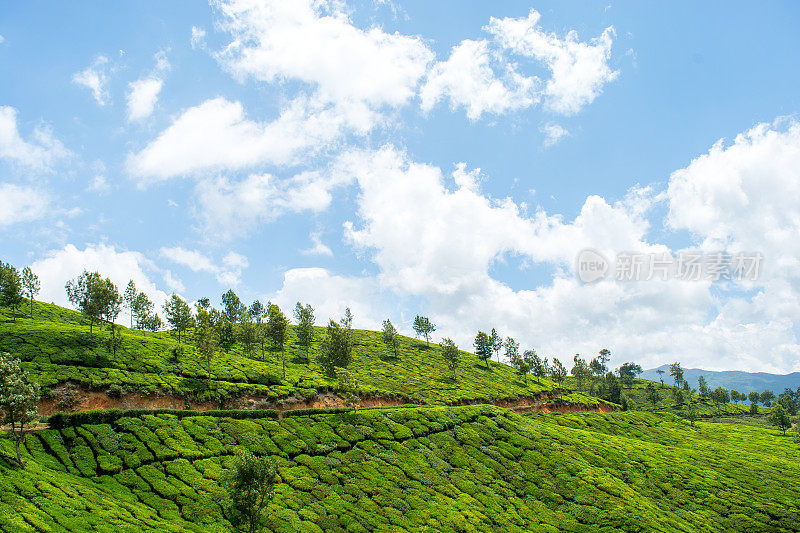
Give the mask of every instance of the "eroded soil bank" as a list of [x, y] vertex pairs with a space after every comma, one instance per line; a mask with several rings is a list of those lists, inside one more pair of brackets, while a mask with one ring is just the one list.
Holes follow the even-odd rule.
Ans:
[[[98, 409], [183, 409], [201, 411], [221, 409], [275, 409], [279, 411], [298, 409], [325, 409], [345, 407], [343, 398], [332, 392], [321, 393], [309, 398], [305, 398], [293, 396], [279, 399], [271, 399], [261, 396], [243, 396], [220, 405], [216, 402], [199, 402], [169, 394], [145, 394], [137, 392], [125, 393], [118, 396], [110, 396], [107, 392], [84, 390], [67, 384], [53, 388], [53, 397], [39, 401], [38, 412], [41, 417], [49, 416], [57, 412], [77, 412]], [[602, 403], [596, 406], [559, 403], [558, 395], [551, 393], [544, 393], [538, 396], [507, 399], [474, 399], [457, 402], [450, 405], [491, 404], [517, 412], [563, 413], [589, 411], [614, 412], [613, 408]], [[411, 399], [399, 397], [370, 396], [360, 398], [356, 408], [379, 407], [391, 407], [421, 403]], [[65, 406], [65, 396], [68, 400]]]

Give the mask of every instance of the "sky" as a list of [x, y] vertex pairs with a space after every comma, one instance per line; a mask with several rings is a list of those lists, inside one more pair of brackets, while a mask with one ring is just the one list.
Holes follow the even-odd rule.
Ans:
[[[547, 358], [557, 357], [569, 367], [576, 352], [587, 358], [608, 347], [613, 367], [632, 360], [647, 368], [678, 360], [689, 367], [777, 372], [800, 371], [800, 31], [800, 4], [775, 1], [768, 10], [740, 2], [464, 2], [216, 0], [210, 2], [0, 2], [0, 259], [30, 268], [41, 278], [41, 300], [68, 305], [63, 284], [86, 269], [99, 271], [123, 289], [130, 278], [160, 306], [173, 291], [190, 302], [207, 296], [216, 304], [230, 287], [246, 302], [271, 300], [289, 312], [298, 300], [314, 306], [319, 326], [352, 308], [355, 327], [378, 329], [387, 318], [408, 335], [416, 313], [431, 317], [436, 341], [448, 336], [470, 351], [476, 331], [494, 328]], [[710, 276], [720, 257], [752, 259], [758, 268], [746, 276]], [[606, 275], [590, 282], [580, 274], [578, 256], [587, 249], [606, 262]], [[625, 257], [651, 268], [654, 258], [674, 260], [668, 275], [631, 275]], [[694, 256], [705, 265], [701, 277], [681, 276], [679, 259]]]

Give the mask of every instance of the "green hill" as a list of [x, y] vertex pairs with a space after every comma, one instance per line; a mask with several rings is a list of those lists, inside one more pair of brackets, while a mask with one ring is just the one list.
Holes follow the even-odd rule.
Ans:
[[[45, 411], [68, 410], [69, 398], [63, 399], [63, 383], [73, 383], [83, 390], [94, 391], [95, 397], [84, 397], [82, 407], [138, 407], [150, 405], [158, 407], [225, 408], [336, 406], [339, 399], [327, 393], [340, 389], [338, 381], [325, 375], [315, 361], [326, 330], [317, 327], [309, 358], [296, 341], [294, 326], [289, 327], [286, 348], [286, 380], [282, 380], [281, 353], [266, 343], [246, 355], [244, 346], [239, 341], [227, 352], [218, 350], [212, 362], [210, 379], [192, 343], [191, 330], [182, 346], [184, 353], [175, 358], [170, 351], [178, 345], [176, 334], [166, 331], [153, 333], [122, 328], [122, 344], [115, 358], [108, 345], [109, 331], [95, 327], [94, 339], [90, 338], [88, 320], [78, 313], [55, 305], [35, 302], [33, 319], [19, 315], [13, 321], [7, 309], [0, 308], [0, 349], [20, 357], [34, 379], [54, 395]], [[563, 404], [578, 401], [597, 407], [601, 402], [594, 398], [564, 394], [553, 381], [521, 377], [506, 365], [490, 362], [489, 369], [473, 354], [462, 351], [456, 379], [447, 367], [439, 345], [401, 336], [397, 357], [382, 342], [379, 332], [354, 330], [353, 361], [348, 368], [357, 382], [357, 390], [365, 405], [394, 405], [405, 403], [454, 404], [517, 399], [521, 404]]]
[[[271, 531], [346, 532], [373, 531], [795, 531], [800, 530], [800, 452], [797, 444], [777, 432], [737, 425], [699, 423], [695, 429], [673, 415], [644, 413], [523, 415], [487, 405], [456, 407], [420, 407], [364, 410], [345, 413], [276, 417], [265, 413], [248, 420], [189, 413], [123, 417], [106, 423], [78, 425], [40, 431], [25, 437], [27, 468], [21, 471], [0, 460], [0, 529], [7, 531], [229, 531], [218, 502], [222, 472], [232, 464], [232, 454], [242, 448], [272, 457], [278, 468], [275, 499], [269, 505]], [[11, 441], [2, 439], [0, 449], [10, 455]]]

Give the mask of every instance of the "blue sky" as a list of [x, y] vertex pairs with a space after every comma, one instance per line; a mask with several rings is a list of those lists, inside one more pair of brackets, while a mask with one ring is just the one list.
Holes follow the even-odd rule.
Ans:
[[[0, 257], [18, 266], [31, 265], [43, 280], [42, 299], [65, 304], [64, 281], [86, 268], [99, 270], [123, 286], [131, 277], [159, 303], [174, 290], [190, 301], [234, 288], [245, 300], [272, 299], [287, 308], [300, 298], [316, 307], [320, 324], [351, 306], [360, 327], [375, 327], [387, 316], [407, 333], [415, 313], [426, 313], [465, 349], [476, 331], [493, 327], [562, 362], [609, 346], [616, 364], [632, 359], [651, 367], [678, 359], [693, 367], [800, 371], [800, 280], [795, 272], [800, 256], [800, 128], [796, 119], [800, 104], [800, 7], [788, 2], [757, 10], [745, 3], [567, 2], [415, 2], [281, 3], [232, 0], [213, 4], [138, 2], [52, 4], [0, 2]], [[577, 252], [589, 246], [607, 254], [697, 251], [763, 252], [765, 268], [756, 282], [579, 283], [571, 269]]]

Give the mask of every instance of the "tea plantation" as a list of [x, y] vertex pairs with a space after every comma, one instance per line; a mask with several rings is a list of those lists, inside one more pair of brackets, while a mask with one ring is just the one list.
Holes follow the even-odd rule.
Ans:
[[[27, 435], [24, 444], [27, 466], [23, 471], [0, 459], [0, 529], [7, 531], [230, 531], [219, 505], [221, 475], [241, 448], [272, 457], [277, 467], [275, 496], [269, 505], [269, 530], [286, 532], [431, 531], [800, 531], [800, 450], [797, 443], [775, 431], [732, 424], [699, 423], [694, 427], [672, 415], [631, 412], [608, 414], [519, 415], [497, 407], [484, 405], [456, 407], [412, 407], [277, 417], [275, 413], [254, 413], [251, 419], [190, 413], [113, 417], [103, 423], [81, 423], [81, 418], [60, 420], [61, 429], [47, 429]], [[11, 456], [12, 442], [0, 438], [2, 455]]]
[[[190, 342], [182, 342], [183, 354], [175, 358], [170, 349], [179, 346], [174, 332], [153, 333], [122, 328], [122, 344], [115, 358], [107, 344], [108, 330], [94, 327], [94, 339], [90, 338], [88, 321], [79, 313], [51, 304], [34, 302], [33, 319], [18, 314], [14, 321], [8, 309], [0, 307], [0, 349], [21, 358], [34, 379], [46, 388], [69, 380], [87, 389], [104, 390], [115, 384], [129, 392], [166, 393], [198, 400], [213, 400], [221, 405], [242, 395], [257, 396], [274, 402], [288, 397], [303, 399], [325, 391], [338, 389], [338, 382], [325, 376], [315, 361], [325, 330], [317, 326], [309, 355], [297, 342], [293, 325], [289, 327], [286, 345], [286, 381], [282, 379], [281, 352], [267, 344], [254, 346], [248, 355], [240, 341], [228, 351], [217, 351], [212, 362], [210, 379], [191, 341], [191, 330], [187, 336]], [[379, 332], [354, 330], [353, 361], [348, 368], [356, 380], [359, 393], [423, 403], [452, 403], [537, 395], [556, 392], [557, 385], [550, 380], [530, 378], [525, 381], [508, 366], [490, 361], [490, 370], [473, 354], [462, 350], [455, 380], [437, 344], [400, 336], [397, 356], [383, 343]]]

